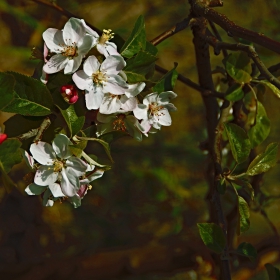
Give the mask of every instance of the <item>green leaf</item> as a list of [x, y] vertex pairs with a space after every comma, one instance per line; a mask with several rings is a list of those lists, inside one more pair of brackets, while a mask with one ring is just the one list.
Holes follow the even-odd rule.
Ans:
[[241, 233], [247, 231], [250, 227], [250, 222], [249, 217], [250, 219], [250, 214], [249, 207], [246, 201], [240, 196], [238, 196], [238, 201], [239, 217], [240, 231]]
[[174, 63], [174, 68], [164, 75], [159, 81], [153, 88], [153, 92], [157, 92], [160, 93], [164, 91], [169, 91], [173, 90], [176, 81], [178, 76], [178, 74], [176, 70], [176, 68], [178, 64], [176, 63]]
[[44, 116], [50, 114], [54, 108], [54, 104], [51, 95], [48, 90], [46, 86], [39, 81], [30, 77], [18, 73], [12, 72], [6, 73], [0, 73], [0, 85], [1, 91], [0, 110], [5, 112], [16, 113], [23, 115], [30, 116]]
[[267, 116], [266, 113], [265, 109], [262, 104], [262, 103], [258, 101], [257, 104], [257, 113], [256, 118], [255, 125], [251, 127], [252, 128], [248, 131], [248, 135], [251, 143], [251, 147], [253, 148], [260, 144], [266, 139], [270, 132], [270, 121]]
[[247, 242], [242, 242], [238, 247], [236, 251], [237, 254], [248, 257], [252, 262], [257, 258], [257, 252], [254, 246]]
[[198, 223], [197, 225], [199, 230], [200, 236], [205, 245], [211, 250], [219, 254], [222, 253], [226, 244], [226, 240], [223, 232], [221, 228], [217, 224], [211, 223]]
[[267, 147], [264, 153], [257, 155], [255, 159], [251, 162], [246, 173], [247, 175], [252, 176], [268, 171], [271, 167], [275, 166], [277, 162], [278, 144], [279, 143], [272, 143], [267, 146]]
[[263, 80], [259, 81], [255, 81], [266, 86], [271, 89], [274, 94], [279, 98], [280, 98], [280, 90], [275, 86], [268, 81], [266, 80]]
[[67, 109], [64, 110], [57, 106], [60, 110], [60, 111], [66, 122], [68, 126], [71, 136], [76, 135], [82, 128], [84, 124], [85, 120], [85, 116], [77, 114], [77, 106], [76, 106], [72, 104], [70, 105], [69, 105]]
[[231, 148], [232, 154], [234, 158], [237, 163], [241, 163], [245, 161], [248, 157], [250, 153], [251, 147], [250, 141], [245, 131], [240, 127], [232, 123], [224, 123], [224, 124]]
[[22, 156], [20, 148], [21, 147], [21, 143], [19, 140], [15, 139], [7, 139], [7, 140], [3, 142], [0, 146], [0, 161], [3, 165], [4, 170], [7, 174], [9, 172], [14, 165], [20, 163], [22, 159]]
[[108, 170], [112, 168], [111, 167], [107, 165], [102, 165], [97, 162], [83, 151], [82, 154], [82, 156], [89, 164], [100, 167], [104, 170]]
[[11, 74], [5, 73], [0, 73], [0, 97], [1, 95], [0, 102], [0, 109], [5, 107], [6, 106], [13, 100], [14, 96], [14, 87], [16, 82], [14, 78]]
[[146, 46], [145, 51], [155, 56], [158, 54], [158, 50], [157, 47], [152, 44], [148, 41], [146, 41]]
[[134, 27], [132, 32], [129, 37], [124, 44], [120, 52], [122, 56], [127, 57], [125, 58], [130, 58], [140, 51], [140, 50], [144, 50], [146, 47], [146, 36], [144, 18], [141, 14], [137, 20]]
[[244, 97], [243, 86], [242, 84], [235, 83], [229, 88], [228, 89], [226, 93], [225, 99], [226, 99], [233, 102], [237, 101], [243, 98]]
[[230, 54], [225, 58], [224, 62], [227, 73], [236, 81], [241, 84], [244, 83], [248, 83], [252, 80], [251, 76], [252, 68], [251, 69], [250, 59], [246, 53], [242, 52], [236, 52]]
[[106, 133], [100, 136], [99, 138], [106, 142], [110, 144], [111, 143], [115, 141], [120, 138], [127, 136], [129, 136], [128, 133], [121, 131], [112, 131], [107, 133]]
[[154, 68], [154, 63], [157, 59], [157, 57], [147, 52], [143, 51], [139, 51], [139, 53], [134, 57], [127, 60], [127, 64], [125, 68], [123, 70], [127, 76], [128, 82], [130, 83], [134, 83], [141, 82], [146, 80], [146, 75], [149, 74], [150, 70]]
[[265, 265], [266, 269], [268, 273], [269, 279], [270, 280], [280, 280], [280, 270], [277, 268], [268, 263], [266, 264]]
[[100, 143], [104, 148], [106, 153], [111, 161], [113, 162], [112, 155], [111, 157], [110, 147], [108, 143], [101, 139], [97, 138], [81, 137], [76, 137], [80, 140], [85, 141], [94, 141]]

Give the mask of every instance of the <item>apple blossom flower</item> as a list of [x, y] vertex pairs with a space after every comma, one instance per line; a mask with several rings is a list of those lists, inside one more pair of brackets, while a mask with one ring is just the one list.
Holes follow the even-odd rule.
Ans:
[[100, 64], [98, 60], [95, 56], [89, 56], [83, 65], [83, 70], [80, 70], [73, 74], [72, 78], [78, 88], [85, 91], [86, 108], [90, 110], [93, 109], [98, 109], [102, 102], [105, 93], [109, 92], [115, 95], [119, 95], [124, 94], [129, 87], [123, 79], [123, 78], [117, 74], [123, 69], [126, 64], [123, 58], [120, 56], [111, 55], [113, 56], [109, 56]]
[[128, 85], [128, 89], [126, 89], [123, 95], [115, 95], [110, 93], [106, 93], [104, 96], [99, 109], [99, 112], [103, 114], [110, 114], [115, 113], [119, 111], [126, 112], [133, 111], [136, 107], [138, 103], [138, 101], [136, 97], [135, 96], [139, 94], [144, 88], [145, 87], [145, 83], [143, 81], [142, 83], [132, 84], [133, 85]]
[[81, 64], [83, 58], [88, 52], [92, 47], [94, 43], [94, 38], [91, 36], [86, 34], [85, 28], [81, 20], [76, 18], [70, 18], [65, 25], [63, 30], [59, 30], [54, 28], [48, 28], [43, 34], [43, 38], [46, 44], [50, 51], [56, 54], [49, 59], [43, 67], [43, 71], [49, 74], [56, 73], [64, 68], [64, 74], [69, 74], [73, 73], [78, 69]]
[[175, 106], [171, 103], [169, 103], [169, 100], [175, 98], [177, 95], [172, 91], [166, 91], [168, 92], [163, 92], [159, 94], [155, 93], [148, 94], [144, 99], [142, 104], [138, 104], [136, 108], [132, 111], [137, 119], [141, 120], [141, 126], [144, 130], [144, 134], [146, 134], [152, 129], [150, 128], [160, 129], [161, 125], [166, 126], [171, 126], [171, 117], [168, 111], [173, 111], [177, 110]]
[[114, 34], [111, 29], [105, 30], [107, 29], [103, 29], [103, 33], [100, 37], [99, 34], [97, 32], [92, 29], [86, 24], [84, 20], [81, 20], [85, 28], [86, 32], [94, 38], [94, 42], [96, 42], [95, 47], [96, 45], [97, 50], [106, 57], [110, 55], [120, 55], [117, 50], [117, 46], [113, 42], [109, 42], [110, 39], [114, 38]]
[[34, 158], [41, 166], [39, 166], [36, 172], [34, 179], [34, 184], [41, 186], [47, 186], [51, 189], [55, 183], [59, 183], [63, 194], [69, 197], [75, 196], [77, 192], [80, 187], [80, 182], [78, 178], [84, 175], [87, 169], [87, 164], [83, 161], [77, 157], [73, 156], [68, 147], [72, 143], [66, 135], [60, 134], [55, 137], [52, 146], [45, 142], [40, 141], [37, 143], [33, 143], [30, 148], [30, 152]]

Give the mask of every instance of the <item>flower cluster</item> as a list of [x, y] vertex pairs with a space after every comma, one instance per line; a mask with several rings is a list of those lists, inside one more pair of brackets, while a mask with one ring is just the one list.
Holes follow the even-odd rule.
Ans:
[[52, 206], [55, 200], [61, 198], [68, 197], [75, 207], [77, 207], [81, 204], [81, 200], [89, 189], [91, 189], [90, 182], [102, 176], [104, 171], [102, 170], [96, 170], [95, 166], [87, 164], [87, 163], [73, 155], [69, 147], [72, 143], [65, 134], [58, 134], [55, 138], [52, 144], [40, 141], [31, 145], [30, 150], [32, 156], [26, 152], [24, 153], [24, 157], [29, 166], [35, 171], [34, 182], [28, 185], [25, 191], [30, 195], [39, 195], [43, 194], [43, 202], [45, 206]]
[[[46, 46], [44, 53], [45, 64], [43, 67], [43, 72], [42, 81], [47, 82], [47, 78], [48, 74], [52, 74], [63, 70], [65, 74], [71, 74], [76, 87], [85, 92], [85, 102], [88, 110], [98, 110], [97, 123], [97, 132], [98, 136], [110, 131], [118, 130], [123, 131], [128, 133], [138, 140], [142, 140], [142, 134], [147, 135], [163, 126], [167, 126], [171, 125], [171, 119], [169, 111], [176, 110], [175, 106], [168, 102], [177, 95], [171, 91], [159, 93], [150, 93], [144, 98], [143, 104], [139, 104], [138, 95], [143, 91], [146, 85], [143, 81], [135, 84], [129, 84], [125, 73], [123, 70], [126, 65], [126, 61], [117, 50], [117, 46], [108, 40], [113, 38], [114, 33], [110, 30], [103, 30], [103, 34], [100, 36], [86, 24], [84, 20], [75, 18], [70, 18], [62, 30], [51, 28], [47, 29], [43, 34], [43, 38]], [[73, 104], [78, 100], [78, 95], [72, 85], [67, 85], [61, 88], [61, 93], [66, 102]]]

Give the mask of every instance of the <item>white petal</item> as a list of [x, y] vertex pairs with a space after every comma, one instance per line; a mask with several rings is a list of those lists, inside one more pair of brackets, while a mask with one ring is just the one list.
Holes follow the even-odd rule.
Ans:
[[120, 56], [119, 52], [117, 51], [117, 47], [115, 43], [111, 42], [106, 42], [106, 45], [105, 45], [107, 52], [111, 55], [118, 55]]
[[125, 92], [126, 96], [129, 97], [134, 97], [140, 93], [145, 87], [146, 84], [143, 82], [139, 83], [133, 84], [132, 85], [128, 85], [128, 89]]
[[171, 117], [168, 110], [165, 108], [163, 108], [163, 109], [159, 111], [160, 116], [159, 114], [158, 119], [158, 123], [164, 126], [170, 126], [172, 121], [171, 122]]
[[107, 75], [115, 74], [116, 75], [125, 67], [126, 63], [122, 56], [118, 56], [112, 55], [113, 56], [108, 56], [103, 62], [100, 68], [102, 72], [103, 71], [106, 71], [107, 73]]
[[85, 28], [86, 32], [93, 36], [93, 37], [98, 38], [99, 38], [99, 36], [97, 32], [92, 29], [87, 25], [83, 19], [81, 19], [81, 21]]
[[43, 165], [39, 167], [35, 175], [34, 179], [34, 183], [41, 186], [46, 186], [52, 184], [57, 180], [58, 174], [59, 173], [54, 173], [53, 167], [49, 166], [45, 166]]
[[54, 159], [56, 159], [56, 156], [54, 151], [52, 147], [49, 143], [38, 141], [40, 142], [31, 144], [30, 148], [30, 152], [31, 152], [33, 156], [36, 161], [43, 165], [52, 165]]
[[150, 93], [152, 94], [148, 94], [145, 98], [144, 97], [143, 104], [148, 105], [152, 103], [157, 103], [157, 99], [158, 95], [157, 93]]
[[85, 29], [80, 19], [74, 18], [70, 18], [65, 25], [63, 31], [63, 38], [66, 45], [70, 46], [74, 43], [78, 44], [78, 43], [80, 40], [85, 34]]
[[103, 170], [97, 170], [92, 173], [88, 175], [86, 179], [87, 179], [89, 183], [103, 176], [104, 172]]
[[38, 195], [42, 194], [46, 189], [46, 186], [41, 186], [35, 184], [35, 183], [31, 183], [33, 184], [28, 185], [25, 190], [25, 192], [29, 195]]
[[75, 196], [80, 186], [80, 184], [78, 178], [70, 174], [66, 173], [66, 169], [62, 169], [61, 175], [62, 175], [61, 183], [61, 187], [62, 191], [66, 196], [71, 197]]
[[43, 70], [47, 73], [50, 74], [58, 72], [64, 68], [68, 61], [68, 58], [64, 56], [61, 54], [57, 54], [53, 56], [52, 56], [48, 62], [43, 66]]
[[71, 173], [77, 177], [83, 176], [87, 169], [87, 164], [83, 161], [80, 159], [76, 157], [73, 156], [69, 158], [68, 159], [66, 162], [66, 170], [67, 174]]
[[110, 94], [105, 94], [105, 95], [100, 106], [99, 111], [100, 113], [105, 114], [111, 114], [117, 112], [121, 107], [121, 102], [117, 96], [113, 96]]
[[79, 67], [81, 64], [82, 60], [82, 56], [77, 56], [72, 59], [68, 59], [67, 63], [64, 70], [64, 74], [71, 74], [75, 72]]
[[84, 62], [83, 69], [86, 74], [91, 77], [93, 73], [97, 72], [99, 70], [100, 66], [100, 64], [98, 60], [95, 56], [89, 56], [87, 60]]
[[101, 44], [97, 43], [96, 47], [99, 53], [103, 54], [106, 58], [107, 56], [108, 58], [109, 54], [106, 49], [104, 45], [105, 44]]
[[88, 53], [91, 48], [95, 45], [95, 41], [96, 41], [92, 36], [88, 35], [86, 35], [86, 37], [85, 35], [81, 41], [80, 39], [81, 44], [78, 47], [78, 55], [83, 57], [84, 55]]
[[33, 158], [27, 151], [23, 150], [20, 151], [22, 151], [22, 155], [24, 160], [28, 166], [32, 169], [33, 169], [34, 165], [35, 162]]
[[138, 104], [138, 105], [133, 111], [134, 114], [137, 119], [142, 120], [140, 119], [147, 120], [148, 118], [148, 106], [147, 106], [143, 104]]
[[60, 45], [64, 45], [64, 41], [62, 35], [62, 31], [54, 28], [48, 28], [43, 34], [43, 38], [45, 42], [45, 43], [50, 50], [51, 52], [60, 53], [63, 51], [63, 47]]
[[105, 82], [103, 83], [103, 87], [104, 93], [110, 92], [111, 93], [115, 95], [119, 95], [124, 94], [128, 86], [126, 83], [120, 76], [116, 75], [109, 75], [111, 76], [107, 78], [107, 82]]
[[94, 109], [98, 109], [100, 107], [102, 100], [104, 96], [103, 90], [101, 86], [95, 86], [94, 85], [93, 90], [89, 91], [86, 90], [85, 94], [86, 106], [88, 110]]
[[178, 95], [172, 91], [166, 91], [168, 92], [164, 92], [160, 93], [157, 99], [158, 99], [158, 103], [161, 104], [168, 104], [171, 98], [172, 99], [174, 98]]
[[126, 95], [122, 95], [120, 100], [122, 104], [121, 106], [121, 110], [122, 109], [127, 112], [132, 111], [137, 107], [138, 103], [138, 102], [137, 98], [133, 97], [129, 98], [128, 99]]
[[89, 89], [92, 84], [92, 79], [89, 79], [89, 77], [83, 70], [79, 70], [73, 74], [72, 78], [77, 87], [82, 90], [89, 90]]
[[152, 126], [148, 120], [143, 120], [141, 123], [141, 128], [142, 126], [143, 130], [142, 132], [145, 134], [149, 132]]
[[62, 193], [60, 185], [56, 183], [49, 185], [49, 189], [51, 190], [53, 196], [56, 197], [64, 197], [64, 194]]
[[58, 157], [62, 159], [66, 159], [73, 155], [72, 154], [68, 146], [71, 145], [72, 145], [72, 143], [66, 135], [62, 134], [58, 134], [55, 138], [52, 144], [53, 149]]

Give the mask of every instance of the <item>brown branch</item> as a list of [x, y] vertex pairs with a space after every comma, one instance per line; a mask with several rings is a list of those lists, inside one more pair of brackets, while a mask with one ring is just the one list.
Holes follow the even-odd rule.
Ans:
[[[206, 97], [202, 95], [206, 111], [207, 126], [209, 145], [209, 150], [212, 161], [212, 167], [210, 167], [208, 172], [209, 188], [210, 186], [208, 197], [209, 200], [210, 220], [219, 224], [222, 228], [227, 241], [227, 228], [226, 224], [220, 199], [220, 195], [217, 190], [217, 185], [222, 174], [220, 150], [217, 154], [216, 148], [218, 139], [221, 135], [217, 136], [217, 128], [220, 129], [220, 124], [224, 119], [227, 110], [225, 110], [225, 114], [221, 116], [219, 124], [217, 120], [219, 109], [216, 99], [211, 96]], [[195, 48], [196, 58], [196, 62], [200, 86], [210, 91], [214, 91], [214, 86], [212, 78], [211, 69], [209, 50], [209, 45], [202, 39], [202, 35], [206, 33], [206, 23], [203, 18], [196, 20], [192, 27], [194, 37], [193, 41]], [[230, 280], [231, 277], [228, 250], [228, 246], [226, 242], [221, 260], [216, 260], [217, 262], [221, 261], [221, 279], [226, 280]], [[213, 179], [212, 172], [214, 171], [214, 177]]]
[[150, 43], [151, 43], [155, 46], [157, 45], [166, 39], [183, 30], [189, 26], [189, 23], [191, 19], [191, 17], [189, 16], [182, 21], [178, 23], [168, 30], [164, 32], [155, 38], [150, 41]]
[[220, 50], [225, 49], [235, 51], [242, 51], [247, 53], [248, 55], [254, 62], [258, 68], [260, 72], [270, 83], [274, 85], [279, 89], [280, 89], [280, 82], [276, 77], [271, 74], [262, 61], [255, 50], [253, 46], [242, 44], [240, 43], [232, 44], [218, 41], [216, 37], [212, 36], [205, 36], [205, 41], [208, 43], [214, 48], [215, 54], [219, 54]]
[[[184, 76], [180, 74], [178, 74], [178, 78], [177, 79], [188, 86], [200, 92], [205, 96], [213, 96], [217, 97], [221, 99], [224, 99], [224, 94], [220, 92], [214, 91], [216, 90], [212, 91], [207, 89], [202, 88], [202, 87]], [[158, 65], [155, 65], [155, 70], [163, 74], [165, 74], [169, 71], [165, 69]]]
[[255, 32], [239, 26], [232, 21], [228, 19], [225, 15], [221, 14], [210, 8], [205, 4], [201, 1], [195, 0], [190, 0], [192, 8], [192, 12], [195, 16], [199, 17], [203, 17], [214, 22], [224, 29], [231, 36], [235, 36], [253, 42], [273, 51], [280, 54], [280, 43], [267, 37], [260, 33]]

